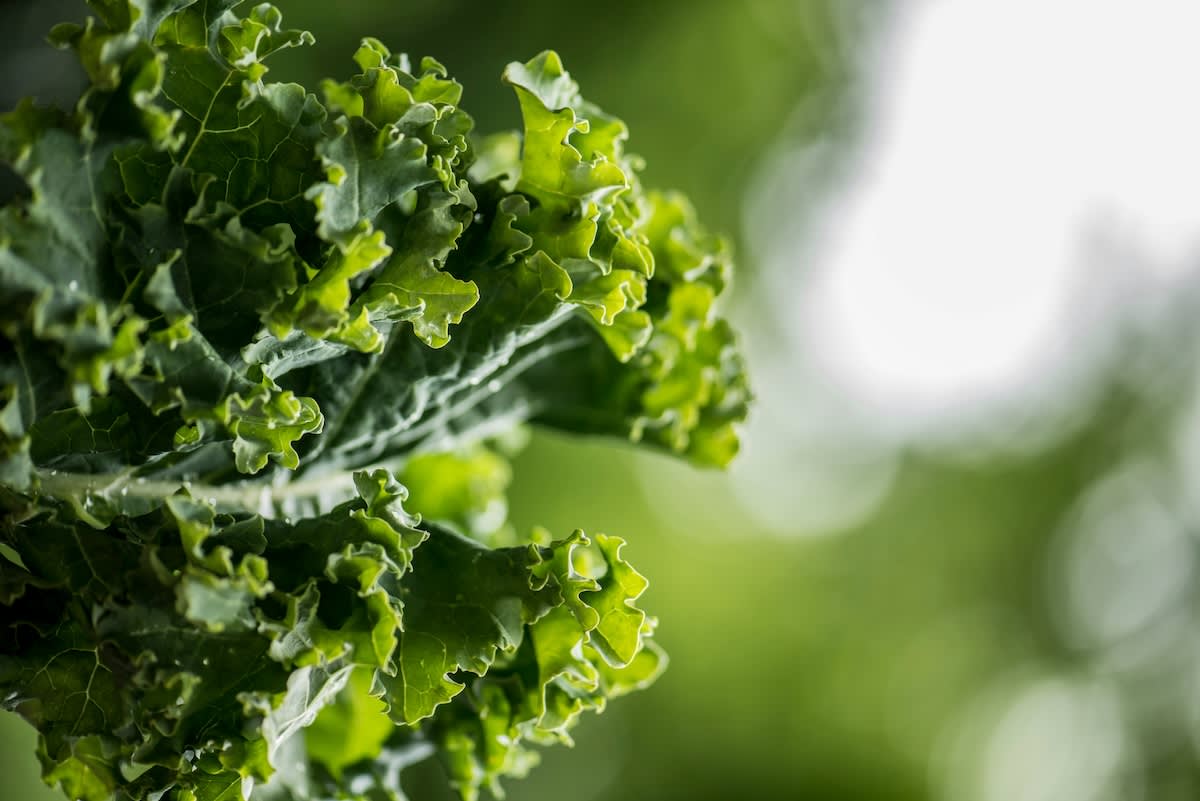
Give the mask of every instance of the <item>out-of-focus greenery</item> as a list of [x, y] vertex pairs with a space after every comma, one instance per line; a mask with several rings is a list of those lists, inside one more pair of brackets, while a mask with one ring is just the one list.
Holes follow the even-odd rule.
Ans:
[[[1195, 626], [1191, 584], [1155, 606], [1127, 637], [1088, 637], [1061, 598], [1070, 590], [1071, 532], [1092, 497], [1131, 465], [1147, 465], [1168, 488], [1178, 422], [1189, 414], [1191, 371], [1177, 368], [1193, 329], [1166, 332], [1115, 364], [1101, 399], [1072, 417], [1073, 429], [1034, 453], [971, 457], [915, 448], [899, 455], [897, 479], [869, 519], [845, 531], [783, 537], [762, 531], [739, 509], [684, 526], [667, 511], [706, 483], [651, 481], [660, 461], [614, 446], [568, 442], [539, 434], [516, 463], [510, 503], [518, 530], [540, 521], [558, 534], [575, 525], [628, 538], [628, 554], [653, 581], [644, 603], [662, 620], [657, 636], [673, 657], [670, 670], [651, 691], [621, 702], [579, 728], [577, 750], [548, 752], [543, 765], [509, 790], [512, 801], [558, 801], [568, 786], [575, 801], [759, 798], [834, 801], [992, 800], [968, 777], [994, 743], [986, 727], [1016, 726], [1021, 716], [1003, 700], [1040, 677], [1101, 688], [1120, 705], [1123, 756], [1097, 767], [1096, 787], [1070, 798], [1193, 798], [1200, 786], [1193, 731]], [[553, 46], [596, 101], [626, 119], [653, 184], [685, 188], [710, 226], [738, 238], [747, 181], [779, 135], [818, 137], [841, 128], [853, 88], [851, 64], [883, 7], [821, 0], [621, 0], [589, 6], [545, 0], [407, 0], [400, 2], [284, 0], [289, 23], [318, 33], [318, 48], [282, 57], [273, 69], [304, 81], [350, 72], [349, 56], [364, 33], [415, 55], [434, 54], [468, 88], [470, 105], [484, 131], [513, 126], [517, 111], [497, 78], [504, 64]], [[9, 715], [0, 717], [5, 800], [53, 798], [37, 784], [32, 733]], [[4, 8], [9, 33], [28, 38], [27, 13], [48, 21], [81, 16], [83, 4], [41, 1], [34, 13], [18, 4]], [[11, 59], [5, 65], [10, 102], [25, 91]], [[1125, 564], [1138, 564], [1137, 530], [1129, 530]], [[1195, 523], [1168, 503], [1165, 515], [1181, 530]], [[1091, 765], [1066, 741], [1060, 759]], [[1195, 563], [1194, 541], [1187, 534], [1180, 559]], [[1120, 602], [1120, 569], [1106, 591]], [[413, 795], [420, 801], [444, 798], [428, 788]]]

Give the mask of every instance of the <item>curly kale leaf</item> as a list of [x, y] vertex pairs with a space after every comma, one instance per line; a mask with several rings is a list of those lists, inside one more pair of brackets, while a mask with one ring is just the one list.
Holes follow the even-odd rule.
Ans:
[[286, 29], [276, 7], [233, 0], [90, 0], [96, 19], [53, 29], [51, 43], [75, 51], [91, 82], [70, 112], [23, 104], [0, 117], [0, 154], [25, 184], [0, 213], [0, 703], [37, 727], [45, 780], [78, 799], [402, 798], [400, 772], [434, 753], [467, 799], [536, 763], [529, 745], [565, 741], [581, 713], [652, 682], [667, 662], [651, 637], [656, 622], [635, 605], [647, 583], [625, 560], [616, 537], [521, 537], [505, 520], [509, 466], [495, 445], [525, 423], [628, 439], [718, 467], [732, 459], [750, 395], [732, 331], [715, 310], [731, 274], [726, 246], [701, 228], [683, 197], [642, 189], [623, 123], [584, 100], [554, 52], [504, 70], [524, 117], [523, 130], [480, 136], [462, 105], [463, 89], [436, 60], [412, 61], [367, 38], [354, 56], [358, 73], [312, 90], [267, 79], [272, 53], [313, 43], [310, 33]]

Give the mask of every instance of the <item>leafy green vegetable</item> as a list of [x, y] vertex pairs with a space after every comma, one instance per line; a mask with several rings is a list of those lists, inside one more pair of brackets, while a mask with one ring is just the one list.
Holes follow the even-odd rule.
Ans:
[[269, 54], [312, 42], [312, 36], [284, 28], [277, 8], [231, 0], [91, 0], [98, 19], [54, 29], [51, 42], [76, 52], [92, 82], [70, 113], [24, 103], [0, 119], [0, 151], [27, 189], [0, 209], [0, 704], [37, 726], [45, 780], [75, 799], [402, 799], [402, 770], [436, 753], [466, 799], [537, 762], [528, 745], [564, 741], [581, 713], [653, 681], [667, 661], [652, 639], [655, 621], [635, 605], [647, 586], [611, 536], [521, 537], [505, 522], [509, 467], [500, 447], [522, 423], [629, 438], [714, 466], [732, 459], [749, 395], [731, 329], [713, 310], [731, 270], [723, 244], [702, 230], [682, 197], [642, 191], [623, 123], [584, 101], [556, 55], [548, 52], [504, 71], [524, 114], [524, 131], [479, 137], [459, 104], [463, 91], [433, 59], [415, 65], [368, 38], [354, 57], [361, 72], [314, 95], [298, 85], [265, 81]]

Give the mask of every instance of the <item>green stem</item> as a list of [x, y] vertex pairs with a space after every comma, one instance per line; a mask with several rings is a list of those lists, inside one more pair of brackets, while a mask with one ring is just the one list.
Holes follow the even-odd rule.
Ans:
[[152, 499], [164, 499], [185, 488], [194, 497], [211, 500], [216, 505], [257, 512], [269, 517], [286, 502], [315, 499], [333, 492], [349, 496], [353, 490], [353, 471], [346, 471], [277, 485], [249, 482], [230, 484], [208, 484], [182, 480], [163, 480], [140, 478], [129, 473], [87, 474], [50, 470], [37, 470], [37, 476], [41, 494], [63, 499], [91, 495], [121, 496]]

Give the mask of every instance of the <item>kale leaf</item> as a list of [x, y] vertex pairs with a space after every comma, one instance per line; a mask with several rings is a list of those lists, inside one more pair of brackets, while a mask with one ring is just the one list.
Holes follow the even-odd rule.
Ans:
[[403, 768], [435, 754], [467, 800], [537, 762], [528, 745], [565, 741], [580, 713], [652, 682], [666, 665], [651, 618], [635, 605], [647, 583], [621, 555], [622, 540], [604, 535], [520, 536], [506, 522], [504, 438], [524, 423], [636, 441], [712, 467], [730, 462], [750, 397], [732, 329], [714, 310], [732, 269], [724, 242], [702, 230], [684, 197], [642, 189], [623, 123], [587, 102], [552, 51], [504, 70], [523, 112], [524, 131], [480, 136], [460, 103], [463, 89], [431, 58], [416, 64], [367, 38], [354, 56], [359, 73], [314, 92], [265, 79], [270, 54], [313, 42], [310, 33], [285, 29], [278, 9], [234, 0], [90, 0], [96, 19], [53, 29], [50, 41], [77, 54], [91, 82], [71, 112], [23, 104], [0, 118], [0, 152], [26, 189], [0, 210], [0, 703], [37, 727], [45, 780], [76, 800], [400, 799]]

